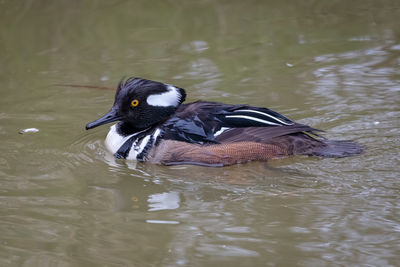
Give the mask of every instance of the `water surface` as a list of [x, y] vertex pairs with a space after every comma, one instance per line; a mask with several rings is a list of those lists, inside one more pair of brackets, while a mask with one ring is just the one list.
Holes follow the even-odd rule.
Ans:
[[[0, 233], [0, 266], [222, 266], [316, 266], [333, 265], [396, 266], [400, 260], [400, 138], [400, 3], [396, 1], [354, 1], [203, 1], [0, 1]], [[110, 90], [63, 87], [54, 84], [83, 84], [114, 87], [122, 77], [131, 75], [162, 81], [186, 88], [189, 101], [204, 99], [229, 103], [244, 103], [272, 108], [295, 120], [326, 131], [325, 136], [334, 139], [353, 139], [367, 146], [366, 154], [357, 157], [337, 159], [298, 157], [261, 163], [257, 162], [221, 168], [186, 166], [169, 167], [116, 160], [106, 151], [103, 141], [108, 130], [106, 126], [86, 132], [83, 125], [105, 113], [112, 105], [114, 92]], [[40, 130], [36, 133], [18, 134], [20, 130], [33, 127]]]

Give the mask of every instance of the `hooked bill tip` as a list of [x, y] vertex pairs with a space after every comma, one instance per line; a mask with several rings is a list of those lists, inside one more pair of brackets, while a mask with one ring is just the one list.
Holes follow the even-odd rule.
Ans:
[[86, 123], [85, 129], [88, 130], [96, 127], [99, 126], [95, 123], [96, 121], [92, 122], [91, 122], [87, 124]]

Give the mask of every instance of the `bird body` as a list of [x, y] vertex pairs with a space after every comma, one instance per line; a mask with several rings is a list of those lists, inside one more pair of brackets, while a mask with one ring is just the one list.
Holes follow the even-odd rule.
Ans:
[[105, 142], [106, 146], [116, 157], [130, 160], [147, 161], [153, 163], [169, 165], [176, 164], [190, 164], [210, 166], [221, 166], [252, 161], [263, 161], [273, 158], [280, 158], [296, 155], [304, 155], [328, 157], [341, 157], [354, 155], [362, 153], [363, 149], [360, 145], [352, 141], [342, 141], [328, 140], [315, 133], [319, 130], [303, 124], [297, 123], [270, 109], [245, 105], [235, 105], [204, 101], [183, 104], [186, 96], [184, 89], [175, 86], [138, 78], [131, 78], [119, 83], [116, 94], [114, 104], [110, 111], [100, 119], [88, 124], [85, 128], [90, 129], [109, 122], [121, 121], [111, 127]]

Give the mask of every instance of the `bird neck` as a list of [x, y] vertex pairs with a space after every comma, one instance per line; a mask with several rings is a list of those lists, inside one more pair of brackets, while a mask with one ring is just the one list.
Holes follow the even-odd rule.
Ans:
[[127, 136], [144, 130], [147, 129], [138, 128], [133, 124], [129, 122], [121, 121], [116, 125], [117, 133], [123, 136]]

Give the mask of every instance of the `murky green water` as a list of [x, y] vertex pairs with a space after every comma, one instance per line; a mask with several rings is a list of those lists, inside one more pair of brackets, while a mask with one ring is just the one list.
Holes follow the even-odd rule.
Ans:
[[[400, 259], [400, 1], [344, 1], [185, 1], [0, 1], [0, 266], [346, 266], [398, 266]], [[326, 137], [356, 140], [367, 147], [367, 152], [359, 157], [335, 159], [301, 157], [220, 168], [185, 166], [168, 167], [116, 160], [106, 151], [103, 143], [108, 127], [86, 132], [83, 125], [105, 113], [113, 103], [113, 91], [53, 86], [59, 83], [85, 84], [114, 87], [125, 74], [168, 82], [187, 89], [189, 101], [205, 99], [230, 103], [245, 103], [273, 108], [293, 119], [327, 131]], [[39, 133], [18, 134], [19, 130], [32, 127], [39, 128]]]

